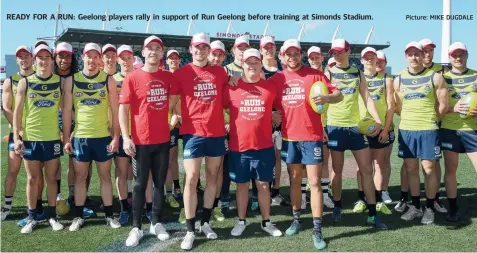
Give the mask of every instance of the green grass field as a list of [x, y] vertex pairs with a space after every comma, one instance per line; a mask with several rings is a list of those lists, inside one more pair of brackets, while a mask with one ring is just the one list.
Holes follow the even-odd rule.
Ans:
[[[400, 220], [400, 214], [395, 212], [391, 215], [383, 217], [383, 221], [390, 227], [388, 231], [379, 231], [365, 225], [366, 214], [353, 214], [351, 210], [357, 195], [355, 179], [345, 179], [343, 185], [343, 206], [344, 210], [342, 222], [332, 225], [330, 210], [325, 209], [323, 233], [328, 243], [328, 251], [477, 251], [476, 235], [477, 231], [477, 174], [466, 156], [461, 156], [458, 172], [459, 194], [459, 203], [463, 216], [462, 222], [455, 224], [447, 223], [442, 215], [436, 214], [436, 224], [425, 226], [420, 224], [418, 220], [407, 222]], [[50, 252], [93, 251], [180, 251], [180, 242], [185, 232], [185, 227], [176, 222], [179, 210], [165, 210], [164, 217], [168, 222], [166, 227], [171, 229], [171, 241], [160, 242], [154, 237], [145, 234], [140, 245], [133, 249], [125, 248], [124, 242], [131, 228], [130, 225], [116, 230], [106, 228], [101, 211], [98, 218], [87, 219], [84, 227], [79, 232], [69, 232], [67, 228], [71, 223], [71, 217], [66, 217], [60, 220], [66, 227], [63, 231], [53, 232], [47, 223], [39, 224], [31, 235], [20, 235], [20, 228], [15, 225], [17, 221], [26, 216], [26, 199], [25, 190], [26, 174], [23, 167], [18, 177], [12, 215], [5, 221], [1, 223], [1, 252], [46, 251]], [[236, 220], [232, 217], [221, 223], [215, 222], [213, 226], [220, 239], [208, 242], [201, 234], [196, 239], [194, 251], [292, 251], [297, 252], [314, 251], [311, 239], [312, 226], [310, 210], [302, 216], [304, 220], [301, 233], [292, 237], [273, 238], [264, 234], [259, 227], [260, 217], [254, 213], [249, 214], [247, 221], [250, 224], [241, 239], [231, 238], [230, 232]], [[392, 172], [389, 191], [394, 200], [398, 199], [400, 191], [399, 182], [399, 171], [402, 161], [396, 155], [397, 144], [395, 144], [392, 162]], [[289, 225], [291, 212], [286, 208], [274, 207], [272, 211], [272, 221], [284, 232]], [[2, 176], [2, 206], [4, 191], [3, 182], [7, 167], [7, 144], [2, 142], [1, 168]], [[90, 189], [90, 195], [99, 202], [99, 186], [97, 174], [95, 172]], [[65, 155], [62, 159], [63, 168], [62, 187], [63, 196], [67, 196], [66, 164], [67, 160]], [[8, 124], [2, 115], [1, 124], [1, 133], [4, 137], [8, 132]], [[288, 195], [288, 186], [283, 186], [281, 190], [283, 195]], [[395, 204], [387, 205], [392, 209]], [[42, 198], [47, 201], [44, 193]], [[149, 226], [144, 227], [145, 233]]]

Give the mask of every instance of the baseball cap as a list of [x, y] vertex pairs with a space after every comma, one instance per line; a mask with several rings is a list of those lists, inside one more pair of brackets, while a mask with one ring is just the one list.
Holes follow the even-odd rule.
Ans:
[[179, 57], [180, 57], [180, 55], [178, 51], [176, 50], [169, 50], [166, 55], [166, 58], [169, 58], [170, 55], [175, 54]]
[[102, 47], [102, 52], [103, 54], [109, 51], [113, 51], [117, 53], [117, 50], [115, 46], [111, 44], [107, 44]]
[[44, 40], [38, 40], [35, 44], [35, 48], [38, 46], [42, 44], [48, 46], [48, 43]]
[[425, 48], [429, 46], [432, 46], [432, 48], [435, 48], [436, 46], [433, 42], [432, 40], [426, 38], [421, 40], [420, 39], [419, 44], [421, 44], [422, 48]]
[[210, 47], [210, 37], [204, 33], [201, 32], [201, 33], [194, 34], [191, 41], [191, 45], [193, 46], [197, 46], [203, 44], [209, 45]]
[[148, 44], [152, 42], [156, 42], [160, 44], [161, 47], [163, 47], [163, 43], [161, 39], [158, 37], [154, 35], [152, 35], [145, 39], [143, 44], [143, 48], [147, 46]]
[[32, 54], [31, 50], [27, 47], [22, 45], [23, 46], [19, 46], [16, 50], [16, 51], [15, 55], [17, 56], [19, 52], [23, 51], [28, 53], [32, 55]]
[[224, 54], [226, 52], [225, 49], [225, 47], [223, 43], [219, 40], [214, 40], [216, 41], [211, 42], [210, 46], [211, 48], [211, 52], [213, 52], [217, 50], [221, 50]]
[[349, 44], [346, 40], [342, 39], [335, 39], [332, 43], [331, 49], [327, 52], [329, 53], [333, 53], [333, 51], [339, 51], [337, 52], [345, 51], [350, 49], [350, 45]]
[[44, 51], [46, 51], [52, 55], [52, 53], [50, 49], [47, 45], [41, 44], [35, 48], [34, 51], [33, 55], [36, 56], [39, 52]]
[[296, 48], [300, 50], [301, 50], [301, 46], [299, 41], [295, 39], [289, 39], [285, 41], [282, 47], [282, 52], [285, 53], [288, 49], [294, 47], [292, 48]]
[[332, 58], [329, 58], [327, 65], [328, 66], [332, 66], [330, 65], [336, 64], [336, 59], [335, 61], [334, 57], [330, 57]]
[[251, 48], [244, 51], [242, 61], [244, 62], [248, 59], [252, 57], [257, 58], [259, 60], [261, 60], [261, 56], [260, 52], [257, 49]]
[[62, 42], [57, 44], [55, 49], [55, 53], [58, 54], [62, 52], [66, 52], [70, 54], [73, 54], [73, 49], [71, 44], [64, 42]]
[[467, 49], [465, 44], [461, 42], [455, 42], [449, 46], [449, 55], [450, 55], [457, 50], [462, 50], [467, 52]]
[[271, 44], [275, 45], [274, 38], [270, 36], [265, 36], [261, 38], [260, 43], [260, 47], [262, 47], [266, 46], [266, 45], [271, 43]]
[[126, 52], [129, 52], [133, 54], [133, 50], [131, 46], [127, 45], [121, 45], [117, 50], [118, 57], [121, 53], [128, 51]]
[[320, 48], [316, 46], [313, 46], [309, 48], [307, 52], [308, 58], [312, 53], [316, 53], [321, 55], [321, 50]]
[[283, 44], [280, 48], [279, 52], [279, 56], [283, 56], [283, 52], [284, 54], [283, 49]]
[[419, 50], [420, 51], [422, 51], [422, 46], [419, 42], [415, 41], [411, 41], [411, 42], [407, 44], [405, 48], [405, 53], [408, 49], [413, 48], [415, 48]]
[[241, 36], [236, 38], [234, 45], [235, 47], [238, 46], [242, 45], [243, 44], [249, 45], [249, 40], [248, 36], [244, 35]]
[[133, 63], [134, 68], [142, 68], [140, 67], [144, 66], [144, 64], [141, 58], [137, 56], [133, 57], [135, 58], [134, 65]]
[[362, 50], [361, 54], [361, 58], [364, 57], [365, 54], [369, 52], [374, 53], [377, 57], [377, 53], [376, 49], [375, 49], [371, 47], [366, 47], [366, 48]]
[[378, 60], [383, 60], [387, 62], [387, 59], [385, 55], [384, 51], [379, 50], [378, 52], [377, 50], [377, 56]]
[[86, 43], [84, 50], [83, 49], [83, 54], [87, 54], [86, 53], [93, 50], [99, 52], [97, 53], [101, 54], [101, 49], [98, 44], [94, 43], [88, 43], [87, 45]]

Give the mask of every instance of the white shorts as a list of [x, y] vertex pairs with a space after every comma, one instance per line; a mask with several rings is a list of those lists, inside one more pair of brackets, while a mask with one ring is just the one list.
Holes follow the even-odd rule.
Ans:
[[274, 144], [275, 149], [280, 150], [282, 149], [282, 135], [280, 131], [275, 131], [274, 133], [273, 131], [272, 137]]

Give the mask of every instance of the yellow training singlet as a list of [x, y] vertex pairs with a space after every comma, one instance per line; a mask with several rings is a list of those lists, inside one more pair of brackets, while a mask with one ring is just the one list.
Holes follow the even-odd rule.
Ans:
[[[18, 86], [18, 82], [22, 79], [26, 77], [27, 76], [23, 76], [20, 72], [18, 72], [11, 76], [10, 75], [10, 80], [12, 96], [11, 107], [12, 113], [15, 107], [15, 100], [17, 92]], [[13, 133], [13, 126], [10, 126], [10, 133]], [[36, 74], [35, 73], [34, 71], [32, 75]], [[23, 126], [23, 123], [22, 124]]]
[[437, 73], [443, 74], [446, 70], [441, 64], [435, 63], [433, 63], [427, 68]]
[[59, 112], [59, 104], [61, 96], [61, 79], [58, 75], [54, 74], [50, 77], [46, 79], [41, 78], [35, 74], [26, 78], [27, 82], [27, 87], [23, 113], [23, 139], [27, 141], [49, 141], [60, 140], [60, 134], [58, 114]]
[[236, 62], [232, 62], [224, 67], [229, 77], [234, 76], [240, 77], [243, 73], [243, 68], [235, 63]]
[[[386, 120], [387, 109], [388, 105], [387, 106], [386, 87], [386, 81], [387, 75], [383, 73], [376, 73], [376, 75], [372, 76], [365, 75], [368, 87], [368, 90], [371, 96], [371, 97], [375, 104], [379, 117], [384, 127]], [[365, 104], [363, 100], [360, 95], [359, 100], [359, 105], [360, 117], [361, 119], [365, 117], [370, 115]]]
[[[449, 96], [449, 107], [453, 108], [459, 100], [470, 92], [477, 92], [477, 72], [474, 70], [468, 69], [465, 73], [459, 74], [449, 71], [443, 75], [444, 78], [447, 84]], [[442, 128], [453, 130], [459, 130], [464, 131], [473, 130], [477, 130], [477, 117], [470, 117], [466, 119], [461, 118], [458, 112], [454, 112], [452, 113], [447, 113], [444, 117], [442, 121]]]
[[438, 129], [437, 118], [435, 107], [436, 103], [436, 98], [433, 77], [437, 73], [429, 69], [425, 69], [417, 74], [412, 74], [405, 68], [398, 76], [399, 84], [398, 93], [402, 102], [401, 117], [399, 129], [415, 131], [426, 130], [433, 130]]
[[83, 138], [100, 138], [110, 136], [108, 129], [109, 120], [108, 119], [108, 112], [110, 107], [108, 89], [108, 80], [109, 76], [103, 71], [99, 71], [96, 75], [89, 77], [85, 76], [81, 70], [73, 75], [73, 105], [75, 109], [75, 128], [73, 134], [74, 137]]
[[336, 66], [329, 69], [331, 84], [340, 90], [344, 97], [341, 102], [334, 104], [329, 104], [327, 115], [327, 126], [350, 127], [357, 127], [359, 120], [359, 111], [358, 100], [360, 85], [360, 70], [351, 66], [345, 69], [340, 68]]

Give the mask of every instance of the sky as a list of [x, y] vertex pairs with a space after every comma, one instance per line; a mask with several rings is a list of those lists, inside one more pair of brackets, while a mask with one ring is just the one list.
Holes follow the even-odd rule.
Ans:
[[[207, 14], [211, 15], [228, 14], [293, 14], [301, 16], [307, 14], [338, 15], [353, 14], [372, 15], [373, 20], [365, 21], [338, 20], [318, 21], [306, 21], [306, 32], [302, 37], [302, 41], [311, 42], [330, 42], [337, 25], [340, 25], [340, 32], [337, 37], [344, 38], [350, 42], [363, 44], [371, 27], [374, 26], [374, 33], [371, 37], [370, 44], [383, 44], [390, 43], [390, 47], [385, 50], [389, 64], [393, 69], [393, 73], [405, 67], [404, 48], [409, 41], [430, 38], [437, 46], [435, 53], [435, 61], [440, 62], [442, 21], [435, 20], [419, 21], [406, 19], [406, 15], [425, 15], [442, 14], [442, 0], [410, 0], [388, 1], [362, 0], [356, 1], [346, 0], [342, 1], [304, 0], [282, 1], [258, 0], [224, 1], [211, 0], [191, 1], [149, 1], [143, 0], [127, 1], [130, 5], [125, 5], [126, 1], [97, 0], [66, 1], [50, 0], [35, 1], [31, 0], [15, 1], [1, 1], [1, 37], [0, 56], [3, 64], [5, 54], [12, 54], [20, 44], [33, 45], [39, 37], [53, 36], [55, 21], [51, 20], [33, 20], [32, 15], [29, 20], [7, 20], [7, 14], [55, 14], [57, 5], [61, 3], [61, 12], [75, 14], [77, 20], [59, 22], [59, 32], [69, 27], [91, 29], [101, 29], [102, 21], [78, 21], [78, 14], [103, 14], [108, 8], [108, 14], [129, 15], [150, 14], [151, 12], [158, 15], [173, 14]], [[468, 63], [469, 68], [477, 68], [477, 57], [472, 57], [477, 50], [477, 34], [474, 29], [477, 25], [477, 0], [452, 0], [451, 11], [453, 15], [474, 15], [473, 20], [452, 20], [451, 42], [460, 41], [466, 44], [470, 55]], [[297, 38], [301, 27], [304, 22], [271, 20], [268, 28], [278, 41], [292, 38]], [[189, 21], [174, 21], [154, 20], [149, 31], [156, 34], [169, 34], [186, 35]], [[219, 32], [226, 32], [229, 21], [223, 20], [207, 21], [198, 19], [192, 32], [209, 32], [212, 36]], [[233, 29], [237, 32], [249, 32], [253, 34], [262, 34], [267, 21], [247, 21], [232, 21]], [[132, 21], [111, 21], [106, 29], [122, 26], [124, 32], [146, 32], [147, 21]]]

